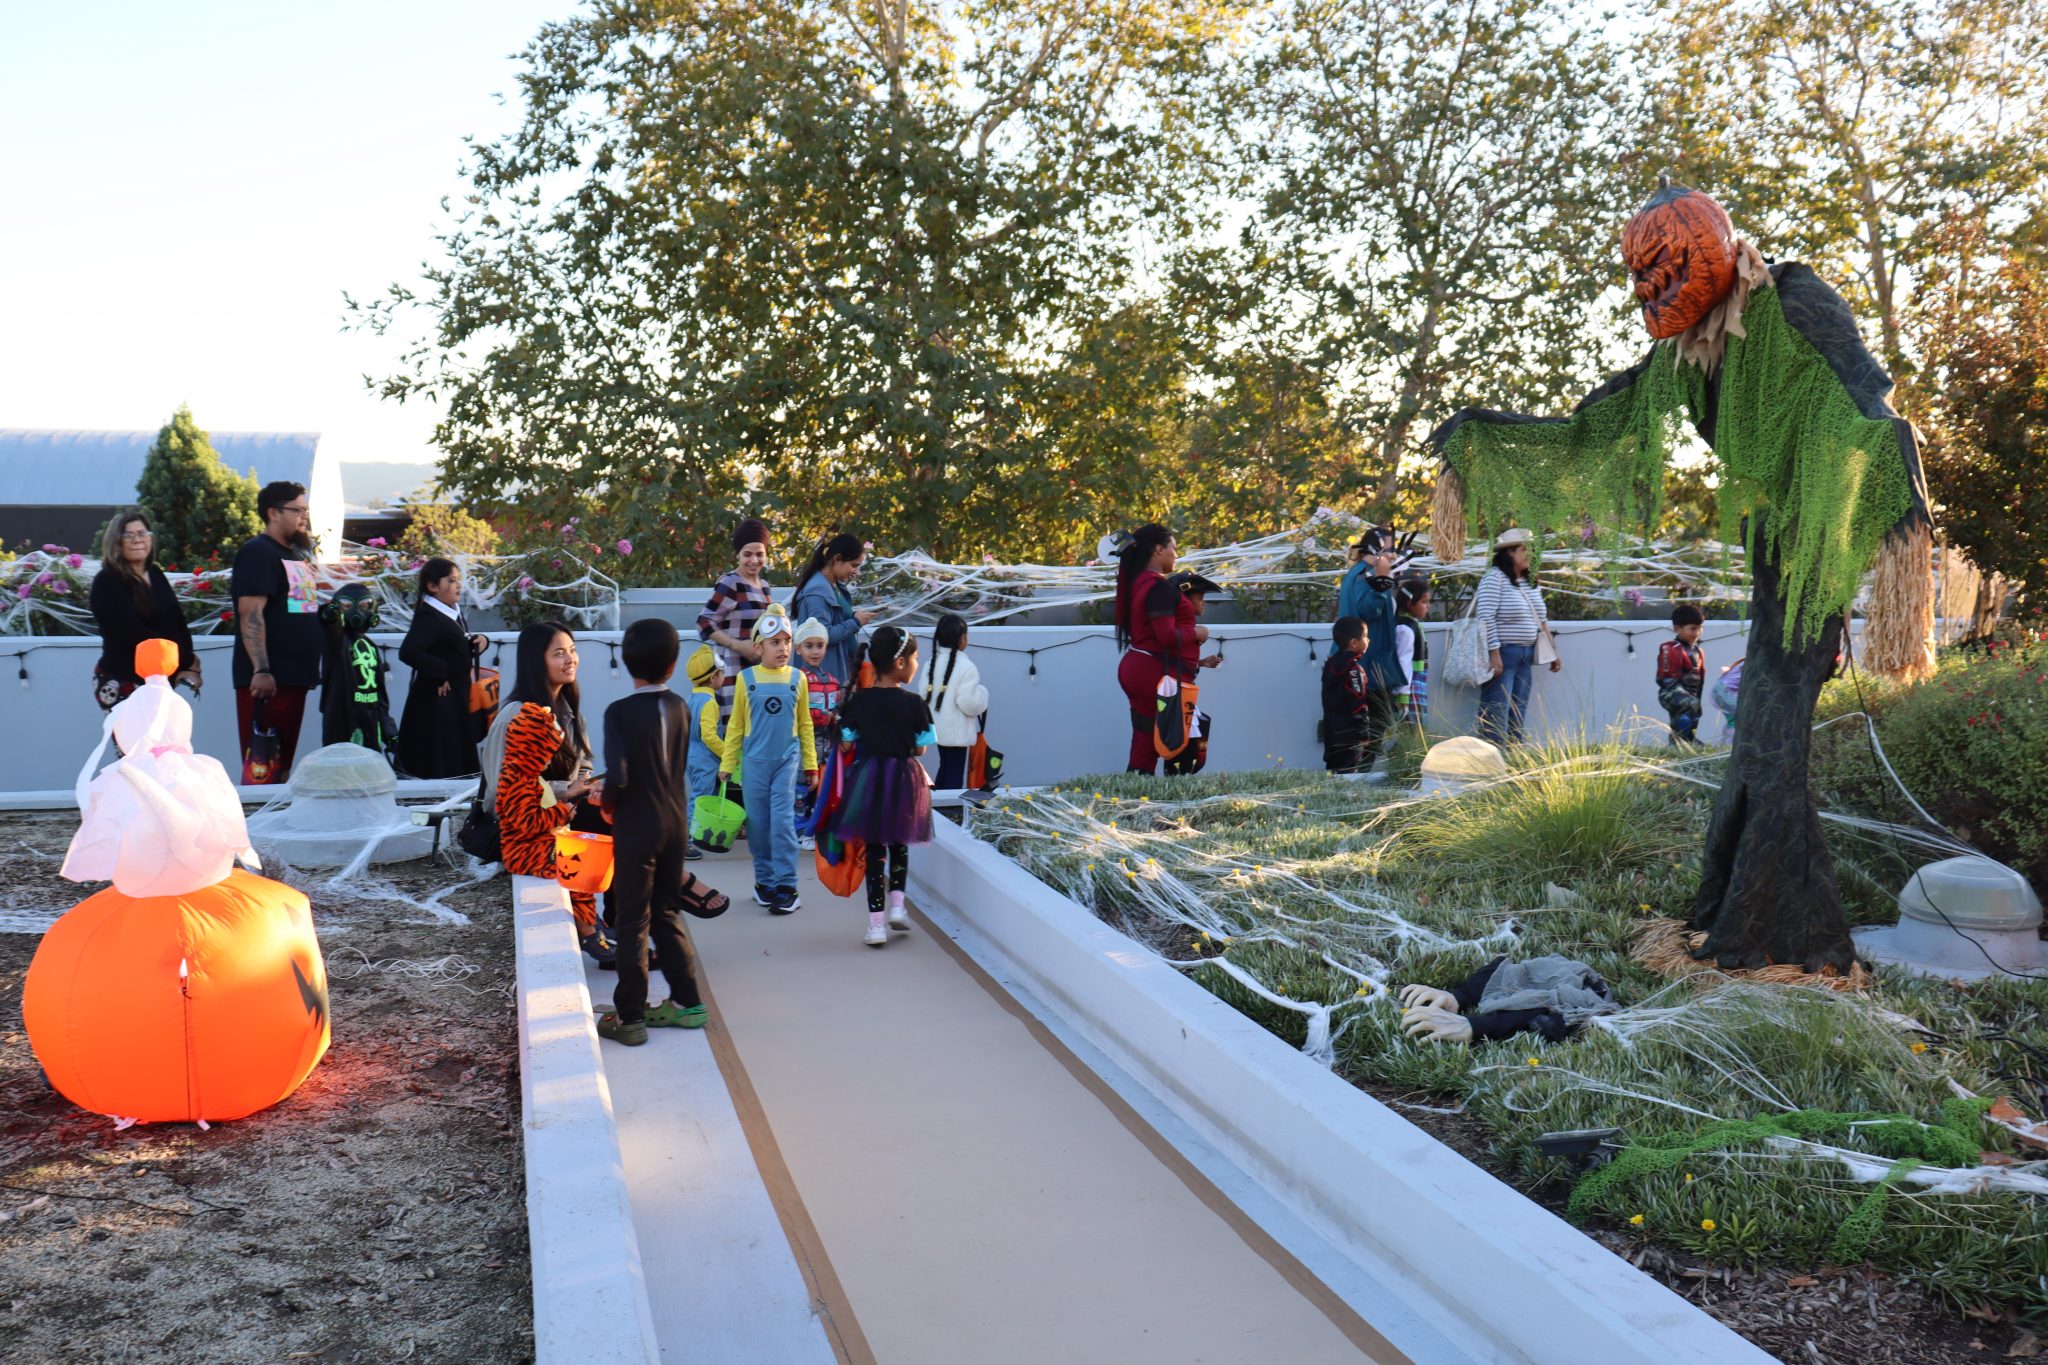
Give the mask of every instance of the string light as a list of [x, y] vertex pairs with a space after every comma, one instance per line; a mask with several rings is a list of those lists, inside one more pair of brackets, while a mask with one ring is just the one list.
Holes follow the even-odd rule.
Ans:
[[1034, 648], [1029, 651], [1029, 662], [1028, 677], [1036, 678], [1038, 672], [1036, 662], [1038, 650]]

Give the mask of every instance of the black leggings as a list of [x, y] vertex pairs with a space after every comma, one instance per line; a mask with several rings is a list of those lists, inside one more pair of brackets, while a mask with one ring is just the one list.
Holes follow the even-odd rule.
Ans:
[[886, 846], [868, 845], [865, 880], [869, 913], [882, 913], [886, 907], [885, 891], [903, 892], [907, 886], [908, 847], [899, 843]]

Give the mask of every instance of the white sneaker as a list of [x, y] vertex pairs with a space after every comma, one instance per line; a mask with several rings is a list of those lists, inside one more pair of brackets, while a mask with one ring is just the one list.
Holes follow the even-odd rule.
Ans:
[[885, 946], [889, 940], [887, 931], [881, 926], [871, 923], [865, 933], [863, 941], [867, 946], [879, 948]]
[[913, 927], [905, 906], [898, 905], [889, 909], [886, 916], [887, 925], [889, 929], [900, 932], [907, 932]]
[[805, 835], [798, 838], [797, 845], [800, 850], [807, 851], [814, 851], [816, 846], [815, 836]]

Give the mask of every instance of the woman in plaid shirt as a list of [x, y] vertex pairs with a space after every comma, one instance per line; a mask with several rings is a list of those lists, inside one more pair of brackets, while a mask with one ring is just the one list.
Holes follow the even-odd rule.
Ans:
[[731, 715], [736, 677], [742, 670], [760, 660], [760, 649], [752, 640], [753, 627], [772, 601], [772, 590], [763, 577], [770, 550], [769, 529], [758, 519], [748, 518], [740, 522], [732, 535], [737, 567], [718, 579], [697, 622], [699, 636], [714, 647], [724, 678], [717, 695], [722, 715]]

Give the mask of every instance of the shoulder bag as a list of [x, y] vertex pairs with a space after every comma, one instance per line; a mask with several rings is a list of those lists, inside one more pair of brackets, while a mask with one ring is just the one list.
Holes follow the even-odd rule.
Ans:
[[1468, 687], [1478, 687], [1491, 679], [1492, 672], [1484, 625], [1476, 615], [1478, 595], [1476, 586], [1473, 598], [1465, 615], [1453, 623], [1446, 642], [1440, 675], [1447, 684]]

